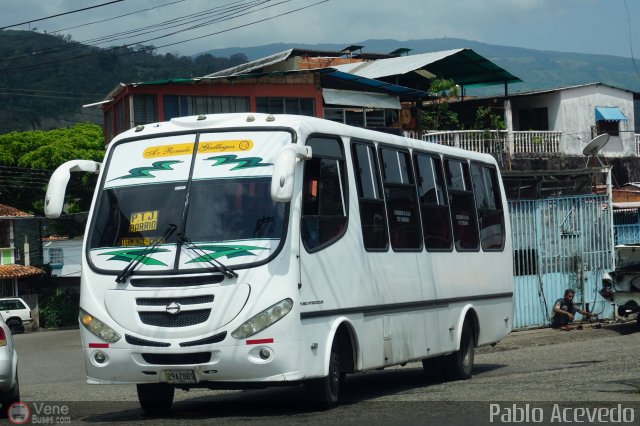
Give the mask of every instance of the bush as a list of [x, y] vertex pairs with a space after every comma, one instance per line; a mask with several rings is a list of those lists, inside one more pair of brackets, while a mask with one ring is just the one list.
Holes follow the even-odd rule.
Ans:
[[67, 288], [61, 289], [50, 290], [39, 295], [39, 315], [41, 328], [57, 328], [61, 327], [74, 326], [78, 324], [79, 300], [79, 292]]

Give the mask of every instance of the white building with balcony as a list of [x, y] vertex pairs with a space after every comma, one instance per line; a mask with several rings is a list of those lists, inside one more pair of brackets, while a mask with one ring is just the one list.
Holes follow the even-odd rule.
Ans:
[[584, 148], [598, 134], [607, 133], [611, 136], [599, 154], [607, 157], [637, 157], [640, 137], [636, 130], [640, 125], [636, 112], [640, 109], [640, 94], [601, 83], [594, 83], [568, 87], [465, 100], [451, 104], [451, 109], [462, 115], [470, 116], [479, 106], [489, 106], [504, 117], [507, 130], [485, 132], [477, 130], [444, 132], [428, 132], [422, 136], [424, 140], [495, 154], [505, 152], [512, 156], [523, 154], [551, 154], [582, 157]]

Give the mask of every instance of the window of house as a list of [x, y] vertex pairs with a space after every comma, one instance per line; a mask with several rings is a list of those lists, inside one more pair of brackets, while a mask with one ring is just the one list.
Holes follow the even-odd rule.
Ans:
[[319, 250], [331, 244], [340, 238], [345, 233], [347, 224], [347, 205], [346, 178], [342, 143], [339, 138], [316, 136], [309, 139], [306, 144], [312, 148], [313, 157], [304, 163], [302, 217], [301, 222], [302, 227], [301, 231], [303, 244], [306, 249], [311, 252]]
[[315, 116], [315, 109], [314, 105], [315, 101], [313, 98], [291, 98], [269, 97], [256, 97], [256, 112], [274, 114], [287, 114], [311, 116]]
[[151, 94], [147, 95], [133, 95], [134, 122], [136, 126], [155, 122], [157, 121], [156, 106], [156, 95]]
[[363, 243], [366, 250], [388, 250], [388, 237], [384, 198], [381, 190], [378, 163], [375, 148], [372, 143], [360, 142], [354, 142], [352, 148], [353, 164], [359, 204]]
[[471, 175], [478, 217], [481, 245], [483, 250], [503, 250], [505, 238], [504, 213], [496, 169], [490, 166], [480, 165], [471, 163]]
[[429, 251], [438, 250], [452, 250], [452, 243], [451, 216], [446, 192], [441, 159], [435, 156], [417, 153], [414, 158], [416, 173], [419, 203], [420, 203], [423, 234], [425, 246]]
[[55, 264], [64, 264], [63, 255], [63, 249], [61, 248], [50, 248], [49, 251], [50, 263]]
[[392, 115], [386, 111], [388, 110], [355, 110], [336, 108], [324, 108], [324, 118], [333, 121], [358, 127], [366, 127], [370, 128], [375, 127], [384, 127], [387, 125], [388, 117]]
[[549, 130], [548, 115], [548, 110], [545, 106], [544, 108], [536, 108], [519, 110], [519, 124], [520, 130], [525, 131], [530, 130], [547, 131]]
[[414, 250], [421, 249], [422, 245], [420, 222], [418, 216], [418, 210], [416, 190], [414, 183], [412, 167], [409, 153], [401, 150], [384, 147], [379, 150], [382, 164], [382, 171], [387, 215], [391, 244], [393, 250]]
[[249, 112], [249, 97], [229, 96], [189, 96], [165, 95], [163, 98], [165, 120], [170, 120], [171, 118], [178, 117], [202, 114], [230, 113], [241, 112]]
[[602, 134], [607, 133], [611, 136], [619, 136], [619, 132], [620, 122], [612, 120], [597, 120], [596, 123], [596, 131], [598, 135]]
[[473, 251], [479, 249], [479, 236], [477, 222], [475, 202], [469, 175], [469, 167], [467, 161], [448, 159], [445, 162], [445, 175], [451, 210], [451, 217], [453, 228], [454, 244], [457, 251]]

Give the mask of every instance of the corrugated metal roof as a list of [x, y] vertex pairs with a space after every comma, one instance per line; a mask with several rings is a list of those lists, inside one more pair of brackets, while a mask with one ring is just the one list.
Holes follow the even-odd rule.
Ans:
[[325, 75], [329, 77], [368, 87], [374, 88], [381, 91], [403, 97], [418, 98], [425, 98], [429, 97], [428, 92], [389, 83], [346, 72], [336, 70], [337, 67], [329, 69], [320, 70], [327, 73]]
[[[204, 76], [204, 78], [227, 76], [231, 76], [239, 74], [248, 73], [282, 62], [292, 56], [315, 58], [323, 57], [336, 59], [345, 57], [345, 51], [354, 46], [350, 46], [341, 52], [327, 51], [322, 51], [294, 48], [279, 52], [239, 65], [215, 72]], [[378, 60], [382, 58], [389, 58], [395, 56], [391, 54], [362, 53], [348, 57], [356, 60], [359, 59]]]
[[506, 82], [518, 82], [522, 80], [470, 49], [455, 49], [451, 50], [404, 56], [373, 61], [335, 66], [337, 70], [374, 79], [407, 74], [411, 72], [423, 69], [437, 76], [454, 80], [455, 84], [466, 85], [479, 85], [502, 84]]
[[451, 50], [414, 55], [410, 55], [393, 58], [334, 66], [337, 70], [373, 79], [405, 74], [422, 68], [427, 65], [443, 59], [461, 51], [462, 49]]
[[326, 104], [334, 105], [353, 106], [372, 108], [397, 109], [401, 109], [400, 101], [397, 96], [393, 96], [385, 93], [362, 92], [358, 91], [341, 90], [325, 88], [322, 91], [324, 100]]
[[280, 52], [252, 61], [233, 67], [218, 71], [204, 76], [203, 78], [219, 77], [224, 76], [230, 76], [243, 73], [249, 73], [255, 70], [284, 61], [290, 56], [294, 49], [289, 49], [284, 51]]

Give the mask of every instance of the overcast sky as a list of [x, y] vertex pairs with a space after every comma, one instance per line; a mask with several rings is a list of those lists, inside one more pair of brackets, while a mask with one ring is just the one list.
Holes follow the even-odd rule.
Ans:
[[[616, 55], [640, 57], [640, 0], [287, 0], [123, 0], [115, 2], [111, 0], [0, 0], [0, 27], [70, 34], [74, 40], [103, 47], [115, 44], [141, 43], [162, 46], [159, 51], [190, 55], [211, 49], [255, 46], [273, 43], [335, 43], [347, 45], [369, 39], [389, 39], [404, 40], [430, 38], [462, 38], [491, 44], [557, 51]], [[106, 5], [49, 19], [45, 17], [112, 2]], [[181, 31], [198, 24], [196, 29]], [[134, 33], [145, 28], [146, 34]], [[28, 21], [33, 22], [13, 26]]]

